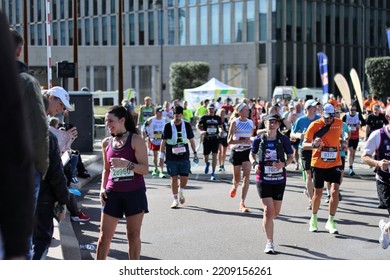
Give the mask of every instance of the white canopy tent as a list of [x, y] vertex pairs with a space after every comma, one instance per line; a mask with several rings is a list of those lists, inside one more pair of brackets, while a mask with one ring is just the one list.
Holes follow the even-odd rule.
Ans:
[[207, 99], [211, 100], [213, 99], [217, 100], [220, 96], [223, 101], [229, 97], [233, 100], [237, 98], [241, 99], [245, 97], [246, 93], [246, 89], [234, 87], [225, 84], [215, 78], [212, 78], [206, 83], [196, 88], [188, 89], [184, 89], [184, 100], [188, 101], [188, 108], [195, 110], [200, 106], [200, 101]]

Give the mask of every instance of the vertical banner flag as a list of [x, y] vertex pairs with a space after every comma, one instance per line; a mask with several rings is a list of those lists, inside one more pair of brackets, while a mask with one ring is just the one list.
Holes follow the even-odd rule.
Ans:
[[322, 52], [318, 52], [317, 55], [319, 63], [319, 67], [322, 84], [324, 94], [322, 98], [322, 104], [328, 103], [327, 102], [329, 98], [329, 91], [328, 72], [328, 60], [326, 54]]
[[390, 28], [387, 28], [386, 31], [388, 43], [389, 49], [390, 52]]

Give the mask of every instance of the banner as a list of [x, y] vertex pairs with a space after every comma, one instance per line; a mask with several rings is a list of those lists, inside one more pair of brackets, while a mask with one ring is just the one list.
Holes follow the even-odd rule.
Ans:
[[322, 104], [328, 103], [327, 102], [329, 98], [329, 91], [328, 72], [328, 60], [326, 54], [322, 52], [318, 52], [317, 55], [319, 63], [319, 67], [322, 84], [324, 94], [322, 98]]
[[388, 43], [389, 49], [389, 53], [390, 51], [390, 28], [387, 28], [386, 31]]

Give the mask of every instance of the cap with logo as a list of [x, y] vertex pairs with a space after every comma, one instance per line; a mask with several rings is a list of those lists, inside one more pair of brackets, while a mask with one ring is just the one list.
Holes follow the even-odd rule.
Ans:
[[156, 112], [163, 112], [164, 111], [162, 107], [161, 106], [157, 106], [159, 107], [156, 107]]
[[334, 111], [335, 113], [333, 105], [329, 103], [328, 103], [324, 106], [323, 111], [323, 116], [326, 118], [333, 117], [334, 115]]
[[73, 111], [73, 109], [71, 106], [69, 101], [70, 101], [69, 93], [63, 88], [59, 86], [57, 86], [50, 88], [47, 92], [47, 94], [52, 95], [60, 99], [68, 111]]
[[207, 108], [208, 109], [215, 109], [215, 105], [212, 103], [208, 105]]

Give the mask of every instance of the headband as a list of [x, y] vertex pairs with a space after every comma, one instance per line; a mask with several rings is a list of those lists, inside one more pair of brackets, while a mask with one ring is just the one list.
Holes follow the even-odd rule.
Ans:
[[238, 112], [239, 112], [247, 105], [244, 103], [242, 103], [238, 106], [237, 111]]

